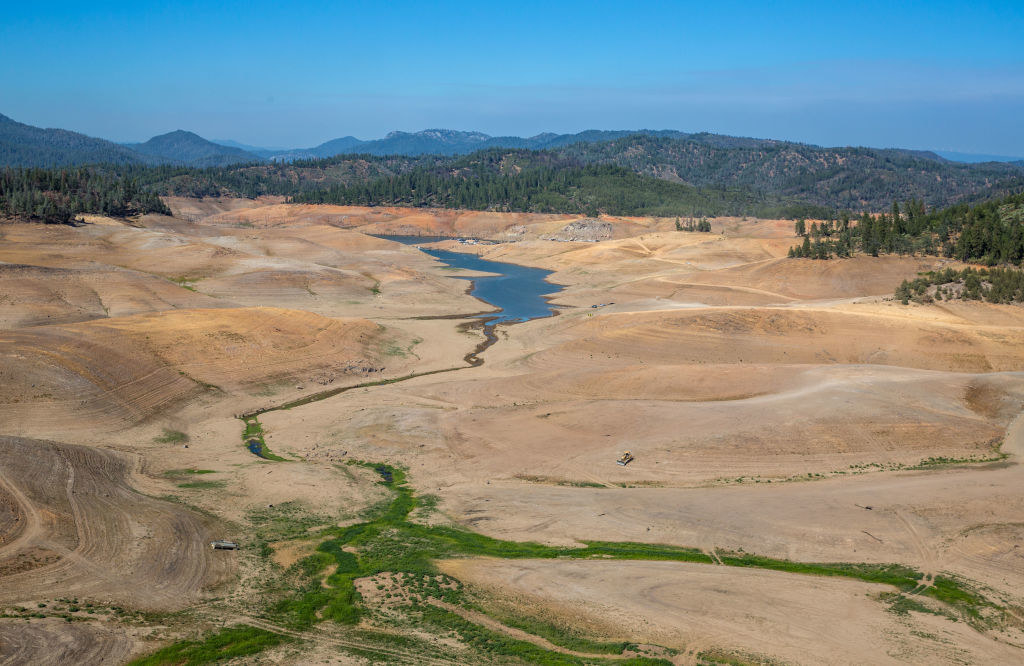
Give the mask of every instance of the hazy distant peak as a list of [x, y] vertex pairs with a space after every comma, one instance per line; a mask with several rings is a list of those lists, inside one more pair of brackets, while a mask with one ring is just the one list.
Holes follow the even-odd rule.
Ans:
[[119, 164], [148, 162], [147, 158], [126, 147], [101, 139], [90, 137], [76, 132], [60, 129], [44, 129], [19, 122], [0, 114], [0, 165], [11, 166], [52, 167], [104, 162]]
[[385, 136], [385, 139], [392, 139], [410, 137], [429, 139], [445, 142], [458, 141], [472, 141], [481, 142], [492, 138], [491, 136], [480, 132], [455, 130], [435, 128], [436, 129], [426, 129], [416, 132], [392, 131]]
[[260, 161], [259, 156], [237, 148], [224, 146], [207, 140], [191, 131], [178, 129], [161, 135], [155, 136], [143, 143], [131, 147], [138, 152], [168, 162], [199, 166], [222, 166], [239, 163]]

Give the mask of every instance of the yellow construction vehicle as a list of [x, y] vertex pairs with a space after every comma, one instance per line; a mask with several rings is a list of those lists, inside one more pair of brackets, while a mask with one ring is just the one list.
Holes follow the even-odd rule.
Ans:
[[625, 466], [629, 464], [634, 458], [633, 454], [628, 450], [623, 452], [623, 453], [616, 461], [617, 465]]

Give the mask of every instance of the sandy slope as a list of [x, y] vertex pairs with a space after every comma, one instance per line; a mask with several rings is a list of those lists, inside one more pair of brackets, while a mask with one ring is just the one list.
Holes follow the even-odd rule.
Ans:
[[[1020, 445], [1024, 404], [1024, 310], [975, 302], [906, 307], [884, 299], [900, 281], [943, 261], [884, 257], [822, 262], [784, 258], [793, 239], [791, 221], [713, 220], [714, 234], [676, 233], [668, 220], [610, 219], [611, 239], [597, 243], [543, 241], [574, 220], [561, 216], [176, 200], [177, 217], [148, 216], [133, 226], [111, 221], [75, 228], [9, 224], [0, 252], [0, 381], [0, 436], [0, 467], [0, 605], [45, 598], [57, 582], [81, 596], [149, 609], [188, 605], [223, 578], [203, 541], [230, 528], [149, 496], [171, 493], [242, 526], [253, 509], [292, 501], [343, 522], [384, 497], [369, 475], [336, 465], [351, 458], [406, 464], [414, 488], [440, 497], [440, 519], [503, 538], [565, 543], [597, 538], [680, 544], [710, 551], [736, 549], [805, 561], [900, 562], [931, 573], [951, 572], [983, 585], [1006, 604], [1024, 605]], [[1022, 652], [993, 637], [932, 616], [896, 617], [873, 599], [874, 585], [723, 567], [636, 562], [458, 561], [443, 565], [468, 581], [586, 626], [620, 625], [628, 638], [682, 647], [684, 662], [704, 650], [733, 650], [799, 663], [1014, 663]], [[489, 246], [443, 245], [553, 270], [560, 316], [500, 329], [482, 367], [466, 368], [462, 358], [483, 338], [458, 320], [417, 318], [484, 310], [437, 262], [411, 248], [359, 232], [463, 233], [517, 241]], [[136, 645], [116, 627], [38, 622], [21, 635], [0, 623], [0, 658], [15, 661], [62, 655], [85, 662], [123, 659]], [[270, 449], [297, 461], [277, 465], [259, 460], [242, 448], [237, 413], [360, 381], [454, 367], [465, 369], [352, 392], [261, 418]], [[990, 458], [1009, 430], [1007, 462], [906, 469], [928, 458]], [[210, 489], [179, 488], [164, 471], [212, 469]], [[156, 442], [165, 427], [188, 434], [188, 448]], [[613, 463], [624, 447], [638, 455], [628, 468]]]
[[204, 393], [256, 393], [264, 385], [285, 381], [326, 383], [349, 382], [380, 374], [388, 367], [381, 362], [385, 329], [369, 321], [329, 319], [303, 311], [264, 308], [242, 309], [181, 310], [100, 320], [83, 323], [12, 330], [2, 334], [0, 409], [8, 433], [48, 434], [79, 430], [112, 430], [148, 420]]
[[122, 629], [114, 629], [83, 623], [69, 624], [61, 620], [46, 619], [27, 623], [22, 620], [0, 620], [0, 664], [6, 666], [53, 663], [73, 664], [113, 664], [125, 662], [131, 655], [136, 642]]
[[552, 604], [563, 614], [579, 614], [582, 620], [617, 626], [621, 636], [674, 647], [691, 656], [726, 645], [746, 655], [795, 663], [834, 664], [957, 663], [967, 662], [1012, 663], [1020, 656], [1017, 648], [995, 644], [966, 627], [919, 614], [898, 621], [871, 598], [886, 587], [852, 581], [825, 579], [704, 565], [638, 562], [607, 563], [593, 562], [455, 560], [441, 564], [445, 572], [500, 594], [516, 594], [522, 606]]
[[128, 462], [114, 453], [85, 447], [14, 438], [0, 440], [0, 483], [24, 527], [0, 544], [0, 569], [4, 577], [0, 603], [8, 604], [32, 598], [42, 592], [51, 598], [84, 596], [104, 602], [146, 609], [182, 608], [227, 579], [233, 561], [210, 550], [206, 543], [213, 537], [212, 522], [166, 502], [141, 495], [127, 484]]

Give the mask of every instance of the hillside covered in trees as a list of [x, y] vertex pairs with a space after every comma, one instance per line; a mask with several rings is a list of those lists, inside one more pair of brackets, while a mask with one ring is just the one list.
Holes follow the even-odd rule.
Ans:
[[696, 186], [742, 187], [835, 210], [862, 211], [884, 211], [893, 200], [917, 199], [932, 207], [948, 206], [962, 201], [1006, 194], [1024, 185], [1024, 171], [1015, 165], [1004, 163], [961, 164], [947, 161], [933, 153], [892, 149], [853, 148], [827, 148], [780, 141], [751, 140], [744, 143], [727, 143], [712, 141], [713, 136], [681, 139], [634, 135], [608, 142], [577, 144], [557, 149], [558, 155], [588, 164], [615, 164], [643, 174]]
[[[401, 156], [345, 155], [322, 159], [216, 166], [116, 164], [50, 169], [8, 169], [4, 172], [3, 210], [5, 215], [64, 222], [83, 212], [126, 214], [158, 210], [157, 195], [200, 197], [279, 195], [300, 203], [425, 206], [508, 211], [697, 217], [722, 215], [825, 219], [797, 231], [806, 238], [792, 250], [793, 256], [824, 258], [861, 251], [869, 254], [921, 252], [996, 262], [1020, 262], [1020, 241], [1011, 227], [1001, 227], [1008, 214], [996, 204], [959, 205], [929, 213], [932, 204], [915, 197], [883, 214], [861, 213], [874, 208], [840, 209], [811, 201], [797, 190], [783, 194], [781, 182], [797, 173], [764, 183], [757, 179], [723, 185], [706, 175], [698, 185], [643, 172], [644, 157], [630, 166], [589, 158], [578, 145], [561, 150], [491, 149], [457, 157], [437, 155]], [[1024, 188], [1024, 176], [988, 182], [987, 190], [1018, 191]], [[885, 159], [924, 159], [907, 155]], [[204, 151], [186, 136], [188, 146]], [[902, 191], [902, 185], [879, 191]], [[721, 150], [753, 150], [746, 146]]]
[[1003, 267], [977, 269], [969, 268], [959, 271], [950, 268], [940, 271], [933, 271], [921, 274], [914, 281], [904, 280], [896, 290], [895, 297], [905, 305], [912, 301], [919, 303], [928, 303], [945, 300], [983, 300], [993, 303], [1024, 303], [1024, 271], [1018, 268]]
[[151, 138], [145, 143], [126, 145], [62, 129], [45, 129], [17, 122], [0, 114], [0, 166], [50, 168], [101, 164], [114, 165], [152, 165], [171, 164], [197, 167], [218, 166], [262, 161], [260, 157], [239, 149], [215, 144], [193, 133], [180, 130]]
[[966, 262], [979, 263], [991, 266], [1002, 264], [1020, 265], [1024, 259], [1024, 192], [972, 205], [965, 203], [927, 213], [923, 202], [912, 200], [902, 205], [893, 203], [890, 212], [877, 215], [865, 213], [853, 220], [845, 214], [808, 225], [803, 219], [795, 223], [795, 233], [803, 238], [802, 243], [790, 249], [790, 256], [820, 259], [849, 256], [858, 251], [876, 256], [880, 254], [919, 254], [944, 256]]
[[[508, 163], [557, 164], [567, 167], [618, 166], [641, 175], [698, 188], [745, 191], [766, 202], [802, 203], [821, 211], [881, 212], [894, 200], [916, 199], [933, 208], [1005, 195], [1024, 187], [1024, 168], [1017, 164], [995, 162], [970, 164], [951, 162], [927, 151], [861, 148], [825, 148], [803, 144], [702, 133], [660, 132], [586, 132], [573, 135], [539, 135], [528, 140], [437, 130], [412, 134], [395, 132], [385, 140], [366, 142], [347, 137], [328, 147], [292, 152], [285, 166], [296, 189], [303, 192], [322, 186], [369, 184], [365, 181], [407, 173], [416, 168], [431, 167], [455, 173], [469, 163], [485, 161], [498, 154]], [[284, 172], [252, 164], [250, 171], [262, 170], [273, 179]], [[358, 153], [319, 157], [342, 149]], [[496, 200], [489, 203], [500, 208], [504, 202]], [[473, 173], [462, 173], [463, 178], [473, 178]], [[480, 149], [466, 154], [473, 145]]]
[[[856, 148], [826, 149], [792, 143], [755, 140], [725, 141], [729, 138], [711, 134], [694, 140], [635, 135], [611, 141], [578, 143], [544, 150], [493, 148], [461, 157], [432, 155], [406, 156], [343, 155], [321, 160], [296, 161], [287, 166], [297, 190], [304, 193], [324, 187], [364, 185], [367, 189], [334, 192], [323, 200], [349, 201], [358, 196], [363, 203], [394, 203], [403, 198], [407, 203], [422, 198], [410, 192], [401, 193], [402, 180], [387, 186], [372, 180], [408, 174], [416, 169], [428, 170], [435, 179], [453, 179], [444, 189], [461, 190], [458, 179], [470, 182], [497, 174], [510, 175], [513, 167], [528, 170], [538, 166], [577, 169], [595, 166], [618, 166], [636, 174], [692, 188], [744, 193], [765, 212], [784, 209], [796, 215], [797, 205], [805, 206], [805, 215], [821, 217], [830, 211], [877, 212], [887, 210], [892, 201], [918, 200], [930, 209], [1006, 195], [1024, 189], [1024, 168], [1006, 163], [959, 164], [947, 161], [931, 153]], [[487, 202], [493, 208], [534, 209], [498, 198]], [[467, 199], [456, 192], [440, 197], [432, 193], [436, 205], [451, 205], [445, 201]]]
[[452, 162], [426, 165], [368, 180], [303, 191], [291, 197], [294, 202], [373, 205], [432, 206], [484, 210], [575, 213], [592, 216], [602, 213], [621, 215], [743, 215], [780, 216], [818, 213], [821, 209], [762, 194], [749, 188], [695, 187], [646, 176], [615, 165], [583, 165], [550, 152], [493, 150], [479, 152]]
[[221, 145], [207, 140], [194, 133], [182, 130], [178, 130], [161, 135], [156, 136], [143, 143], [130, 145], [133, 150], [159, 163], [194, 166], [199, 167], [226, 166], [235, 164], [261, 162], [261, 158], [242, 149]]
[[170, 211], [154, 192], [141, 186], [138, 179], [124, 175], [107, 173], [94, 169], [81, 167], [74, 169], [53, 170], [37, 169], [5, 169], [0, 172], [0, 213], [8, 217], [35, 220], [50, 223], [70, 223], [78, 213], [96, 213], [119, 217], [152, 212], [170, 214]]
[[142, 164], [150, 161], [131, 149], [112, 142], [61, 129], [44, 129], [17, 122], [0, 114], [0, 166], [55, 167], [96, 163], [121, 164]]
[[[531, 137], [494, 137], [479, 133], [436, 129], [413, 133], [397, 132], [370, 142], [346, 136], [309, 149], [252, 152], [206, 140], [196, 134], [180, 130], [155, 137], [142, 144], [123, 145], [63, 130], [37, 128], [0, 116], [0, 165], [49, 168], [87, 164], [193, 168], [189, 172], [133, 174], [162, 194], [193, 196], [256, 196], [275, 193], [303, 200], [359, 201], [369, 204], [398, 203], [517, 210], [598, 210], [666, 211], [685, 215], [734, 213], [827, 215], [829, 211], [881, 212], [893, 201], [917, 200], [931, 209], [1006, 195], [1024, 188], [1024, 165], [1006, 162], [955, 163], [927, 151], [841, 147], [831, 148], [782, 141], [668, 130], [612, 131], [590, 130], [574, 134], [541, 134]], [[629, 180], [629, 186], [639, 188], [637, 196], [613, 194], [628, 182], [623, 172], [595, 167], [618, 167], [643, 178]], [[432, 184], [429, 192], [411, 190], [412, 173], [419, 185]], [[652, 179], [686, 187], [666, 187], [646, 180]], [[544, 170], [566, 171], [557, 178]]]

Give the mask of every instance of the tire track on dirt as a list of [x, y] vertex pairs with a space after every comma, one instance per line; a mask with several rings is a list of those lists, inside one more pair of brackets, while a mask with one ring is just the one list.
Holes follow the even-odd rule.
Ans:
[[[204, 590], [222, 581], [231, 567], [229, 559], [218, 556], [205, 546], [212, 537], [209, 521], [175, 505], [142, 495], [127, 485], [128, 464], [124, 457], [113, 452], [71, 445], [0, 436], [0, 467], [5, 485], [14, 488], [20, 501], [35, 517], [31, 531], [18, 541], [19, 549], [34, 547], [60, 559], [55, 562], [44, 562], [31, 569], [21, 569], [0, 579], [0, 604], [59, 595], [88, 597], [107, 603], [127, 604], [142, 609], [165, 609], [181, 607], [201, 598]], [[15, 553], [5, 547], [8, 562]]]
[[14, 539], [0, 546], [0, 561], [6, 554], [15, 552], [38, 536], [41, 530], [41, 520], [38, 512], [33, 504], [5, 474], [1, 465], [0, 467], [0, 486], [8, 493], [18, 510], [21, 517], [21, 524], [15, 533]]
[[124, 663], [129, 657], [135, 642], [124, 630], [112, 630], [85, 623], [68, 623], [56, 620], [33, 621], [28, 623], [22, 620], [0, 621], [0, 666], [18, 666], [28, 664], [68, 664], [83, 665]]
[[435, 664], [440, 666], [444, 665], [462, 663], [461, 661], [427, 656], [420, 653], [392, 647], [383, 647], [379, 644], [367, 641], [360, 641], [350, 638], [340, 638], [323, 632], [291, 630], [263, 619], [252, 617], [243, 617], [239, 619], [244, 623], [266, 631], [316, 643], [326, 644], [342, 648], [350, 648], [372, 652], [390, 657], [408, 659], [413, 664]]

